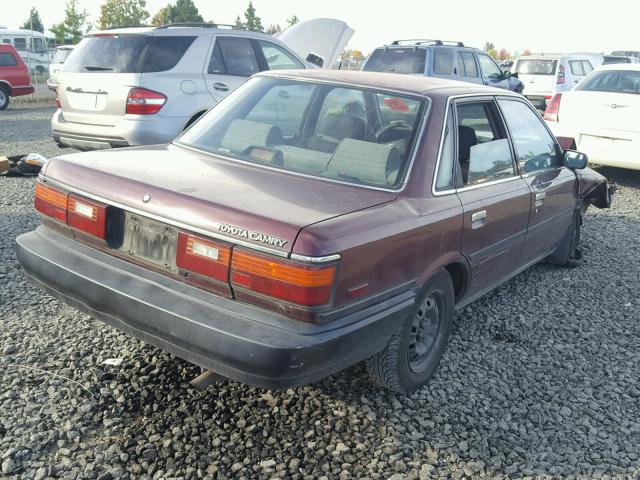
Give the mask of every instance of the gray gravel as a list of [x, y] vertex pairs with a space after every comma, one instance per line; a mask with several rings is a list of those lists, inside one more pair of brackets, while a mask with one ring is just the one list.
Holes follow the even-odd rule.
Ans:
[[[116, 331], [54, 300], [29, 284], [17, 265], [13, 244], [16, 235], [34, 228], [38, 222], [31, 206], [33, 179], [0, 177], [0, 472], [8, 478], [299, 478], [393, 478], [640, 478], [640, 328], [638, 235], [640, 231], [640, 173], [600, 169], [622, 186], [610, 211], [589, 210], [583, 234], [586, 261], [573, 271], [543, 265], [534, 267], [465, 309], [457, 320], [449, 347], [432, 382], [414, 395], [397, 397], [371, 386], [361, 365], [313, 385], [281, 392], [261, 390], [233, 383], [221, 384], [199, 393], [185, 382], [197, 374], [195, 367]], [[37, 132], [47, 113], [37, 108], [0, 113], [0, 155], [8, 144], [17, 153], [37, 147], [50, 156], [57, 153], [44, 130]], [[100, 365], [107, 358], [123, 358], [121, 366]]]

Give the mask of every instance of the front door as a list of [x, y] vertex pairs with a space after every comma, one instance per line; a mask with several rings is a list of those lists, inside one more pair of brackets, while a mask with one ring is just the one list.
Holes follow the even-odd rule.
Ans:
[[457, 100], [455, 107], [457, 146], [457, 154], [459, 165], [457, 194], [463, 206], [463, 225], [462, 252], [469, 260], [472, 271], [469, 294], [473, 296], [492, 288], [518, 269], [522, 265], [521, 256], [529, 215], [529, 188], [516, 172], [508, 136], [493, 98], [481, 99]]
[[523, 258], [526, 263], [542, 258], [552, 252], [564, 236], [571, 224], [577, 202], [577, 180], [574, 172], [564, 167], [562, 152], [536, 112], [526, 102], [513, 98], [503, 98], [498, 101], [513, 142], [519, 171], [529, 186], [530, 192], [530, 217]]

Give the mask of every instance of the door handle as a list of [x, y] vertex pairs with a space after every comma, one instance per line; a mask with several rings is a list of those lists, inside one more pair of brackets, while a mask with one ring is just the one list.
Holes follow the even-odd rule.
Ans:
[[217, 82], [213, 84], [214, 89], [218, 90], [219, 91], [228, 91], [229, 89], [229, 88], [226, 84], [218, 82]]
[[472, 229], [476, 229], [481, 227], [485, 225], [485, 221], [487, 216], [487, 214], [486, 210], [482, 210], [474, 213], [471, 215]]
[[546, 197], [546, 193], [544, 192], [540, 192], [535, 194], [535, 204], [536, 208], [538, 208], [542, 206]]

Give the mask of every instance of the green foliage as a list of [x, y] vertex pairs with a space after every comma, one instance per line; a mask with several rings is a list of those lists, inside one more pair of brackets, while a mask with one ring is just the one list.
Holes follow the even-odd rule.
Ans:
[[24, 23], [21, 27], [23, 29], [27, 29], [36, 31], [40, 32], [44, 32], [44, 27], [41, 20], [38, 10], [33, 6], [30, 11], [29, 17]]
[[67, 0], [65, 8], [65, 19], [61, 23], [53, 25], [50, 29], [54, 34], [58, 43], [64, 43], [68, 40], [72, 43], [77, 44], [87, 30], [87, 20], [88, 13], [84, 10], [80, 11], [78, 7], [78, 0]]
[[145, 10], [146, 0], [106, 0], [100, 7], [101, 11], [97, 26], [100, 29], [106, 29], [118, 27], [125, 27], [138, 26], [144, 24], [149, 16], [149, 13]]
[[298, 23], [299, 22], [299, 18], [294, 14], [292, 17], [286, 20], [288, 24], [289, 28], [290, 27]]
[[252, 29], [259, 30], [263, 30], [263, 27], [261, 23], [261, 18], [256, 15], [256, 11], [253, 5], [251, 0], [244, 14], [245, 18], [245, 26]]
[[196, 6], [192, 0], [177, 0], [175, 5], [169, 4], [158, 11], [151, 21], [152, 24], [157, 26], [174, 23], [193, 22], [204, 22], [203, 18], [200, 14]]
[[240, 16], [239, 15], [236, 17], [235, 24], [237, 26], [242, 26], [243, 24]]
[[490, 52], [491, 50], [495, 50], [495, 46], [492, 42], [488, 41], [485, 42], [484, 51], [486, 52]]
[[265, 33], [272, 35], [273, 35], [282, 31], [282, 30], [279, 24], [270, 24], [265, 31]]

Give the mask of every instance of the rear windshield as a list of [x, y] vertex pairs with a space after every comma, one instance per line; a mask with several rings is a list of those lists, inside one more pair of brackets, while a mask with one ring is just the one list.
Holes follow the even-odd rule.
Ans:
[[52, 63], [64, 63], [67, 58], [72, 51], [72, 49], [68, 49], [64, 48], [66, 49], [57, 49], [52, 61]]
[[604, 56], [604, 60], [603, 64], [607, 65], [608, 64], [620, 64], [631, 63], [630, 59], [628, 57], [622, 56]]
[[155, 37], [143, 35], [117, 35], [113, 36], [105, 36], [87, 37], [75, 48], [79, 51], [65, 62], [64, 71], [71, 72], [92, 72], [133, 73], [156, 72], [170, 70], [177, 64], [196, 37], [190, 36], [169, 36]]
[[365, 71], [388, 72], [407, 74], [417, 74], [425, 72], [426, 51], [424, 49], [408, 48], [389, 48], [375, 50], [366, 63], [363, 69]]
[[261, 77], [254, 77], [225, 98], [200, 120], [178, 138], [177, 143], [244, 161], [308, 175], [359, 184], [383, 187], [394, 187], [400, 183], [410, 160], [425, 107], [424, 99], [375, 90], [362, 89], [346, 86]]
[[516, 64], [516, 73], [532, 75], [554, 75], [556, 72], [557, 60], [535, 59], [519, 59]]
[[575, 90], [609, 92], [635, 94], [640, 94], [640, 71], [612, 70], [595, 71], [575, 87]]

